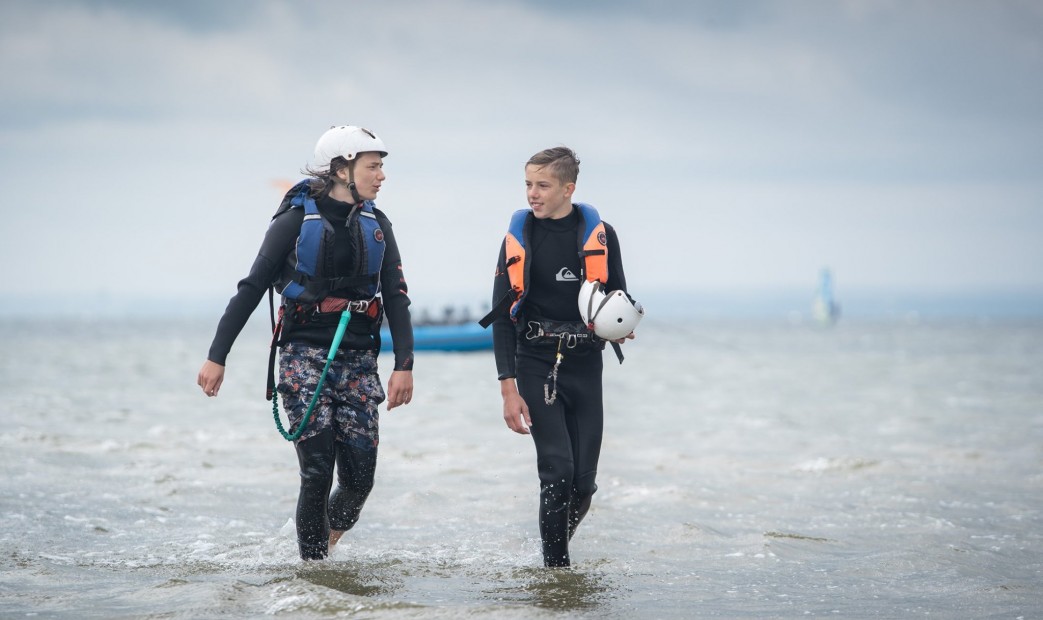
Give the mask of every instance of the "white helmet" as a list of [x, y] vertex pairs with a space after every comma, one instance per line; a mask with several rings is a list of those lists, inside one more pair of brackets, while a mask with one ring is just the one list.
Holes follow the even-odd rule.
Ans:
[[385, 146], [381, 139], [368, 130], [357, 126], [344, 125], [331, 127], [319, 139], [315, 148], [315, 160], [314, 164], [317, 171], [324, 172], [329, 170], [331, 160], [339, 156], [351, 162], [359, 153], [368, 152], [378, 152], [383, 157], [388, 154]]
[[631, 334], [645, 314], [640, 302], [632, 302], [624, 291], [618, 290], [606, 294], [600, 282], [587, 280], [581, 286], [578, 303], [581, 318], [588, 326], [592, 325], [596, 335], [606, 340], [617, 340]]

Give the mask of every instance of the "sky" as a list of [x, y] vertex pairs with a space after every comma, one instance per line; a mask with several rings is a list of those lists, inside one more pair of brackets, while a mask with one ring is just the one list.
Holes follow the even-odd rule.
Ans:
[[387, 144], [386, 181], [376, 202], [394, 224], [415, 306], [488, 301], [497, 251], [511, 212], [525, 207], [524, 162], [538, 150], [566, 144], [582, 159], [575, 199], [592, 204], [618, 229], [630, 294], [672, 307], [702, 297], [791, 293], [810, 300], [823, 267], [831, 270], [840, 300], [902, 294], [1043, 296], [1043, 4], [1030, 0], [676, 0], [557, 2], [546, 0], [225, 1], [5, 0], [0, 5], [0, 174], [5, 186], [0, 253], [7, 270], [0, 308], [60, 298], [82, 303], [202, 304], [219, 312], [251, 264], [280, 197], [279, 183], [300, 179], [320, 134], [332, 125], [355, 124], [374, 130]]

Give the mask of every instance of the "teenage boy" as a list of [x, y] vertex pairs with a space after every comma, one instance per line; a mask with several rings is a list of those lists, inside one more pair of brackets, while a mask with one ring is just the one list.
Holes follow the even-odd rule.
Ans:
[[538, 152], [525, 165], [526, 195], [530, 208], [516, 212], [499, 252], [493, 290], [493, 310], [481, 323], [493, 326], [494, 350], [503, 401], [503, 416], [508, 427], [518, 434], [531, 434], [535, 444], [540, 485], [539, 523], [545, 567], [570, 567], [569, 541], [589, 509], [593, 494], [603, 431], [602, 352], [607, 340], [596, 336], [590, 314], [581, 311], [580, 294], [591, 285], [615, 293], [625, 307], [620, 314], [623, 333], [610, 339], [622, 360], [618, 345], [630, 337], [642, 310], [628, 296], [616, 232], [590, 205], [572, 202], [580, 163], [574, 152], [564, 146]]

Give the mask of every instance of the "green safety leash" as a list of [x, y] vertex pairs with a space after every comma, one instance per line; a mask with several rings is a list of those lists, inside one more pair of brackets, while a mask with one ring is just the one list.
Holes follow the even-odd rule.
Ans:
[[342, 311], [339, 323], [327, 357], [325, 365], [306, 413], [297, 430], [292, 434], [287, 432], [282, 425], [278, 408], [278, 394], [273, 394], [272, 400], [273, 404], [272, 410], [277, 429], [286, 441], [296, 441], [301, 435], [310, 419], [317, 402], [328, 371], [335, 356], [345, 333], [351, 314], [350, 308]]

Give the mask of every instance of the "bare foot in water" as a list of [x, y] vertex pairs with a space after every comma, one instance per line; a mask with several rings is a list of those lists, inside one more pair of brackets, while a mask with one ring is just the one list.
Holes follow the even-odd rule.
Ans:
[[331, 548], [335, 546], [341, 537], [344, 533], [344, 531], [330, 530], [329, 541], [329, 547]]

